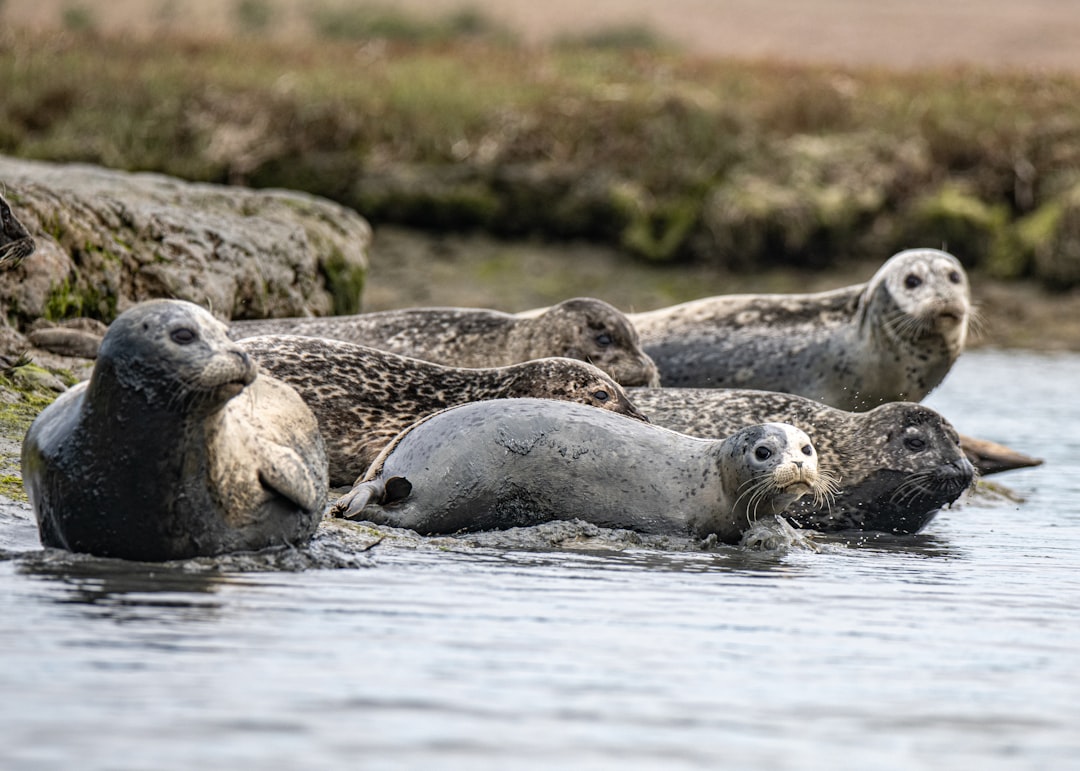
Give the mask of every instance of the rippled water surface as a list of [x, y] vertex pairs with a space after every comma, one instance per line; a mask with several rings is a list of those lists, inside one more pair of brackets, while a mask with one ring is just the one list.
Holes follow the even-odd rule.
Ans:
[[1046, 459], [1044, 467], [992, 477], [1019, 498], [982, 494], [942, 513], [918, 537], [824, 540], [819, 551], [799, 548], [778, 552], [627, 550], [536, 550], [497, 548], [407, 548], [384, 543], [370, 552], [369, 567], [281, 572], [215, 572], [87, 559], [44, 559], [30, 523], [6, 515], [0, 535], [3, 613], [0, 617], [0, 768], [148, 769], [249, 767], [270, 768], [792, 768], [961, 769], [1076, 768], [1080, 759], [1080, 357], [978, 352], [967, 354], [930, 402], [965, 433], [997, 440]]

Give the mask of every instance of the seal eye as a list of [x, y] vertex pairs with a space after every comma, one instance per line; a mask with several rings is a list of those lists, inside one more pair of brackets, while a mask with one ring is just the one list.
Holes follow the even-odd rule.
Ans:
[[604, 332], [599, 334], [595, 337], [595, 341], [598, 346], [603, 347], [607, 347], [611, 345], [613, 341], [612, 336], [608, 333]]
[[809, 445], [803, 445], [801, 449], [802, 453], [807, 456], [813, 456], [813, 446]]
[[908, 274], [904, 281], [906, 288], [911, 289], [915, 289], [923, 283], [922, 279], [918, 276], [914, 274]]
[[193, 342], [197, 339], [197, 335], [195, 331], [189, 328], [182, 327], [172, 331], [170, 334], [170, 338], [176, 343], [180, 345], [187, 345]]
[[914, 452], [922, 451], [926, 446], [925, 440], [920, 437], [912, 436], [904, 439], [904, 446], [908, 449]]
[[763, 461], [767, 460], [772, 456], [772, 452], [768, 447], [760, 446], [755, 449], [755, 456], [758, 460]]
[[958, 284], [961, 282], [961, 277], [959, 272], [954, 270], [949, 273], [948, 278], [951, 283]]
[[597, 400], [601, 402], [606, 402], [610, 397], [607, 391], [602, 390], [598, 390], [593, 393], [593, 397]]

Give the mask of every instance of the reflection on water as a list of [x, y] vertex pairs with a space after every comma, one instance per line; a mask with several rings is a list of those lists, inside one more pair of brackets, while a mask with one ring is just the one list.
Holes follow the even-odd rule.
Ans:
[[[1080, 358], [970, 353], [930, 401], [966, 433], [1001, 441], [1048, 460], [1045, 466], [998, 477], [1023, 501], [981, 493], [944, 512], [919, 536], [834, 535], [817, 539], [815, 547], [756, 552], [637, 541], [564, 528], [540, 529], [516, 541], [389, 538], [350, 564], [345, 557], [375, 540], [370, 533], [343, 525], [325, 530], [312, 556], [283, 553], [260, 564], [252, 558], [158, 566], [74, 557], [21, 549], [26, 521], [2, 520], [4, 611], [1, 618], [0, 768], [189, 768], [196, 766], [423, 768], [849, 768], [1066, 768], [1080, 756], [1075, 720], [1080, 708], [1080, 448], [1080, 401], [1074, 397]], [[1040, 372], [1023, 383], [1015, 372]]]

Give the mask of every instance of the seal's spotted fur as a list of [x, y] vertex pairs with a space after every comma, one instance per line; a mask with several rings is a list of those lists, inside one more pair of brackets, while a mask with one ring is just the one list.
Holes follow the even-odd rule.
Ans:
[[240, 345], [259, 362], [261, 368], [292, 386], [315, 413], [327, 444], [332, 485], [352, 484], [393, 437], [417, 420], [446, 407], [471, 401], [528, 396], [577, 401], [637, 418], [641, 417], [622, 389], [612, 378], [585, 362], [562, 358], [539, 359], [505, 367], [469, 369], [443, 366], [341, 341], [290, 335], [268, 335], [240, 340]]
[[270, 334], [300, 335], [343, 340], [454, 367], [499, 367], [544, 357], [564, 357], [586, 361], [602, 369], [624, 386], [659, 385], [657, 370], [651, 359], [642, 351], [637, 333], [624, 314], [603, 301], [590, 298], [576, 298], [559, 303], [534, 317], [526, 318], [491, 310], [463, 308], [418, 308], [335, 317], [274, 319], [233, 322], [233, 334], [239, 338]]

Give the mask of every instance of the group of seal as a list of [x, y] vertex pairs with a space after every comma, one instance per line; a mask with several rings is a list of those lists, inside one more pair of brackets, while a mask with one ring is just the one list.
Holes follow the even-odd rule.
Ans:
[[314, 416], [293, 390], [273, 378], [259, 374], [252, 357], [228, 337], [226, 326], [196, 304], [161, 299], [140, 304], [117, 317], [102, 340], [91, 378], [65, 392], [36, 418], [25, 437], [22, 454], [23, 478], [44, 545], [102, 556], [155, 561], [260, 549], [275, 545], [304, 543], [314, 532], [325, 508], [328, 487], [326, 451]]
[[[855, 528], [914, 533], [969, 486], [975, 473], [946, 419], [916, 402], [938, 384], [964, 345], [970, 313], [967, 278], [954, 256], [928, 248], [899, 253], [864, 284], [817, 294], [714, 297], [628, 317], [602, 301], [579, 297], [535, 313], [516, 315], [480, 309], [422, 308], [341, 317], [232, 322], [230, 341], [219, 321], [189, 303], [161, 301], [136, 306], [108, 327], [88, 386], [72, 389], [34, 421], [24, 446], [24, 475], [46, 545], [140, 559], [161, 559], [296, 542], [312, 534], [328, 485], [356, 484], [329, 511], [431, 534], [503, 528], [569, 518], [650, 533], [684, 534], [733, 542], [759, 517], [781, 513], [797, 525], [827, 531]], [[114, 445], [123, 451], [95, 455], [93, 447]], [[245, 450], [227, 437], [251, 436]], [[114, 484], [119, 477], [141, 480], [130, 486]], [[668, 388], [689, 382], [710, 388]], [[620, 385], [650, 385], [627, 393]]]

